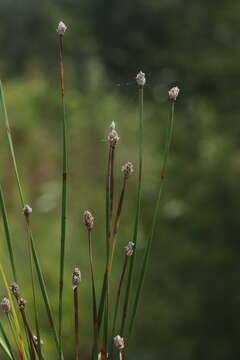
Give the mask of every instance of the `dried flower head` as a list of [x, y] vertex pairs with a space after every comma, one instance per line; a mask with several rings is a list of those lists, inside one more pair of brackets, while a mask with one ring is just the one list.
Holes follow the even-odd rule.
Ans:
[[116, 349], [120, 351], [124, 349], [124, 338], [119, 335], [118, 334], [115, 338], [114, 336], [114, 342]]
[[109, 142], [112, 147], [115, 147], [118, 142], [120, 138], [116, 130], [116, 126], [114, 121], [113, 121], [110, 126], [110, 132], [108, 136], [108, 140]]
[[171, 88], [168, 92], [170, 100], [176, 101], [177, 98], [180, 90], [178, 87], [175, 87]]
[[84, 217], [84, 223], [88, 230], [91, 230], [93, 228], [94, 222], [94, 218], [91, 213], [92, 212], [86, 211], [84, 213], [83, 219]]
[[77, 268], [75, 268], [72, 275], [72, 284], [73, 290], [78, 287], [79, 284], [81, 280], [81, 273], [79, 269]]
[[2, 311], [5, 313], [9, 313], [11, 310], [11, 305], [9, 299], [7, 297], [3, 297], [2, 301], [1, 302]]
[[12, 283], [9, 288], [13, 296], [17, 299], [20, 297], [19, 289], [19, 285], [15, 283]]
[[144, 73], [141, 71], [137, 74], [136, 79], [137, 85], [142, 86], [144, 86], [146, 82], [145, 73]]
[[134, 243], [130, 241], [130, 243], [129, 241], [126, 247], [125, 245], [125, 252], [126, 256], [132, 256], [133, 254], [133, 250], [134, 252], [133, 248], [135, 244]]
[[63, 36], [67, 28], [67, 27], [61, 20], [58, 25], [57, 32], [60, 36]]
[[32, 212], [32, 208], [28, 205], [26, 204], [23, 209], [23, 212], [26, 217], [28, 217]]
[[128, 162], [122, 166], [121, 170], [123, 173], [125, 178], [128, 179], [131, 174], [133, 171], [133, 164], [130, 162]]
[[20, 310], [24, 310], [27, 303], [27, 302], [24, 298], [20, 298], [18, 301], [18, 306]]

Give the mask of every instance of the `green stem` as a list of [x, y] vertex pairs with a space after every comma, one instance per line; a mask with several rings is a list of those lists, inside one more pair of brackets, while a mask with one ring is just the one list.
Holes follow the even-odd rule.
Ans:
[[62, 148], [63, 151], [62, 156], [63, 161], [62, 166], [62, 194], [61, 217], [61, 239], [60, 262], [60, 269], [59, 292], [59, 359], [61, 359], [62, 349], [62, 308], [63, 298], [64, 276], [64, 271], [65, 249], [66, 225], [66, 218], [67, 196], [67, 142], [66, 119], [65, 113], [64, 90], [64, 73], [63, 50], [63, 36], [59, 34], [59, 47], [60, 65], [61, 87], [62, 108], [63, 112], [62, 121], [63, 139]]
[[143, 155], [143, 86], [139, 86], [139, 165], [138, 184], [137, 207], [134, 227], [133, 238], [133, 242], [135, 247], [135, 251], [134, 251], [130, 261], [130, 267], [129, 271], [126, 291], [123, 310], [121, 326], [121, 330], [120, 331], [122, 337], [125, 329], [126, 319], [132, 284], [133, 273], [134, 269], [134, 264], [136, 251], [138, 236], [139, 221], [140, 213], [141, 202], [142, 192], [142, 177]]
[[1, 186], [0, 184], [0, 204], [3, 220], [5, 235], [6, 238], [9, 255], [10, 261], [14, 279], [15, 282], [17, 282], [17, 278], [16, 269], [13, 251], [11, 237], [9, 227], [8, 218], [4, 200], [3, 193]]
[[5, 342], [6, 346], [6, 349], [5, 346], [3, 346], [2, 347], [3, 351], [5, 351], [7, 355], [8, 353], [9, 352], [11, 356], [11, 360], [16, 360], [16, 359], [13, 352], [11, 345], [1, 322], [0, 323], [0, 331]]
[[164, 155], [162, 167], [160, 177], [160, 181], [157, 199], [156, 201], [154, 213], [152, 221], [150, 234], [147, 246], [145, 252], [141, 270], [140, 277], [135, 298], [133, 305], [133, 310], [130, 318], [129, 333], [129, 337], [131, 335], [138, 306], [142, 291], [148, 263], [152, 244], [155, 232], [158, 215], [160, 202], [162, 195], [163, 187], [166, 175], [166, 170], [168, 158], [170, 147], [172, 141], [174, 121], [174, 101], [172, 101], [170, 120], [170, 123], [168, 133], [167, 140], [164, 151]]

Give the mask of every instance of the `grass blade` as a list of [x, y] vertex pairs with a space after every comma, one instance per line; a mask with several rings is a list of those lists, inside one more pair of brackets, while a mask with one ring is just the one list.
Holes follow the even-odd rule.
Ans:
[[0, 184], [0, 204], [3, 220], [4, 228], [7, 244], [9, 256], [10, 261], [13, 274], [14, 281], [17, 282], [17, 278], [16, 269], [13, 251], [11, 237], [9, 227], [7, 212], [6, 210], [4, 198], [2, 189]]
[[135, 298], [133, 305], [132, 313], [130, 318], [129, 331], [129, 337], [131, 335], [140, 299], [144, 283], [149, 257], [154, 236], [155, 232], [157, 219], [158, 215], [160, 202], [162, 194], [165, 177], [168, 158], [170, 147], [172, 140], [173, 133], [174, 117], [174, 101], [172, 101], [170, 120], [170, 123], [168, 132], [167, 141], [165, 146], [164, 153], [163, 163], [161, 171], [159, 188], [153, 217], [152, 221], [150, 234], [147, 246], [145, 252], [141, 270], [140, 275], [139, 281]]
[[15, 357], [10, 343], [4, 329], [0, 321], [0, 332], [2, 336], [2, 338], [0, 335], [0, 346], [2, 350], [10, 360], [15, 360]]
[[18, 344], [19, 356], [23, 359], [25, 360], [26, 359], [26, 355], [23, 341], [21, 333], [21, 329], [19, 323], [15, 308], [11, 293], [10, 292], [7, 280], [2, 264], [0, 262], [0, 271], [3, 281], [4, 286], [6, 293], [11, 305], [11, 311], [16, 332]]
[[[37, 253], [34, 242], [33, 236], [31, 231], [30, 235], [31, 247], [35, 266], [44, 302], [49, 321], [53, 334], [57, 349], [59, 349], [59, 343], [55, 326], [54, 322], [51, 308], [48, 296], [44, 279]], [[10, 152], [13, 164], [15, 174], [18, 186], [22, 209], [25, 205], [25, 203], [22, 189], [19, 175], [16, 160], [13, 144], [10, 127], [6, 106], [3, 88], [1, 80], [0, 81], [0, 104], [2, 109], [3, 117], [5, 124]]]

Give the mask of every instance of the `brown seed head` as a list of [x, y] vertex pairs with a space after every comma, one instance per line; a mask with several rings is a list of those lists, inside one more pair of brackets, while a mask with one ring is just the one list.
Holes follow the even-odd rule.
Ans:
[[5, 313], [9, 313], [11, 310], [11, 305], [9, 299], [7, 297], [3, 297], [2, 301], [1, 302], [2, 311]]
[[116, 146], [120, 138], [115, 128], [116, 128], [115, 123], [114, 121], [113, 121], [110, 126], [110, 132], [108, 136], [108, 140], [111, 146], [114, 147]]
[[93, 228], [94, 222], [94, 218], [91, 213], [92, 212], [86, 211], [84, 213], [83, 219], [84, 217], [84, 223], [88, 230], [91, 230]]
[[27, 301], [25, 299], [21, 298], [18, 300], [18, 306], [20, 310], [24, 310], [27, 303]]
[[130, 241], [130, 243], [129, 241], [126, 247], [125, 245], [125, 252], [126, 256], [132, 256], [133, 254], [133, 250], [134, 252], [133, 248], [135, 244], [134, 243]]
[[123, 172], [125, 179], [128, 179], [131, 174], [133, 171], [133, 164], [131, 162], [127, 162], [127, 163], [123, 165], [121, 171]]
[[15, 283], [12, 283], [9, 288], [13, 296], [17, 299], [20, 297], [19, 289], [19, 285]]
[[72, 284], [73, 290], [78, 287], [79, 284], [81, 280], [81, 273], [79, 269], [77, 268], [75, 268], [72, 275]]

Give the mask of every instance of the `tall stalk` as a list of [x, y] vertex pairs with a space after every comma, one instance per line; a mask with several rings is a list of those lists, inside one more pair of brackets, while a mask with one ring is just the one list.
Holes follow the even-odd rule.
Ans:
[[[143, 156], [143, 88], [145, 84], [145, 74], [140, 71], [137, 75], [136, 80], [138, 85], [139, 95], [139, 128], [138, 132], [139, 142], [139, 161], [138, 182], [138, 186], [137, 205], [133, 235], [133, 242], [136, 250], [138, 239], [138, 234], [139, 224], [140, 212], [142, 193], [142, 178]], [[121, 331], [120, 329], [121, 336], [123, 336], [125, 328], [126, 319], [128, 308], [131, 290], [132, 286], [132, 282], [134, 267], [135, 256], [136, 252], [134, 250], [133, 256], [131, 257], [129, 273], [128, 278], [126, 291], [123, 310], [121, 326]]]
[[160, 175], [160, 180], [158, 194], [155, 206], [154, 214], [153, 215], [151, 227], [150, 234], [145, 252], [143, 261], [140, 273], [140, 276], [136, 294], [130, 319], [129, 330], [128, 328], [129, 334], [129, 338], [133, 328], [134, 322], [140, 299], [144, 283], [150, 253], [155, 232], [157, 219], [159, 210], [160, 202], [162, 196], [163, 186], [165, 181], [166, 175], [166, 170], [170, 147], [172, 141], [174, 121], [174, 100], [172, 100], [171, 106], [171, 110], [169, 126], [167, 137], [167, 140], [165, 145], [163, 161], [162, 167]]
[[62, 307], [63, 299], [64, 277], [64, 272], [65, 250], [66, 226], [67, 193], [67, 141], [66, 118], [65, 112], [64, 89], [64, 70], [63, 47], [63, 37], [66, 30], [66, 27], [64, 23], [60, 22], [57, 30], [59, 37], [59, 52], [60, 74], [61, 93], [62, 109], [62, 134], [63, 138], [62, 147], [62, 193], [61, 216], [61, 238], [60, 261], [60, 269], [59, 292], [59, 358], [61, 358], [62, 350]]
[[[52, 312], [48, 296], [46, 287], [37, 252], [35, 246], [35, 244], [32, 232], [30, 232], [30, 236], [31, 248], [34, 262], [39, 282], [41, 291], [43, 298], [48, 318], [52, 331], [57, 349], [59, 348], [59, 344], [56, 329], [54, 324]], [[15, 175], [17, 181], [20, 199], [22, 208], [24, 208], [25, 204], [22, 188], [16, 161], [11, 132], [5, 101], [4, 93], [2, 83], [0, 79], [0, 105], [2, 109], [3, 117], [5, 125], [7, 132], [8, 143], [12, 161]]]

